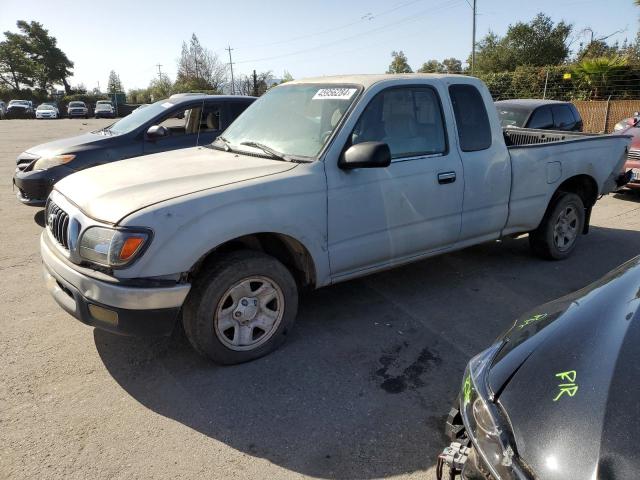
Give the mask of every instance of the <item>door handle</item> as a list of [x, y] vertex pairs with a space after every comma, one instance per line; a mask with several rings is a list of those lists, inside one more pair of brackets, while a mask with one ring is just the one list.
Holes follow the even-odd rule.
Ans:
[[454, 172], [446, 172], [442, 173], [438, 173], [438, 183], [441, 184], [449, 184], [455, 182], [456, 178], [456, 173]]

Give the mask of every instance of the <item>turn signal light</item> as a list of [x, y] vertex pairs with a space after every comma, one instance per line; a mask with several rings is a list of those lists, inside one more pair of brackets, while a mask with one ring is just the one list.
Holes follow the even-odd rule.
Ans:
[[119, 255], [119, 260], [126, 261], [134, 255], [144, 242], [145, 238], [136, 236], [137, 237], [130, 237], [125, 240], [121, 248]]

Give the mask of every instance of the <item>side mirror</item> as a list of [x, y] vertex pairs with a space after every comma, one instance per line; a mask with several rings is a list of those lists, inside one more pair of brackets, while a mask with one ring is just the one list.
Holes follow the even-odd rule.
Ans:
[[388, 167], [391, 162], [391, 154], [388, 144], [381, 142], [363, 142], [358, 144], [353, 145], [346, 150], [339, 160], [339, 167], [343, 169], [368, 168], [381, 168]]
[[168, 135], [169, 131], [166, 127], [158, 125], [154, 125], [150, 127], [149, 128], [146, 133], [147, 137], [153, 139], [164, 137]]

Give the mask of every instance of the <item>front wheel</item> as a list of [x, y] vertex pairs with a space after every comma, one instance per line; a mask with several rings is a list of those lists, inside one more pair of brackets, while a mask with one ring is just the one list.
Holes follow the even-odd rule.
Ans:
[[585, 219], [585, 208], [581, 197], [573, 193], [562, 193], [548, 209], [541, 223], [537, 229], [529, 234], [529, 241], [533, 253], [544, 258], [556, 260], [567, 258], [571, 254], [575, 247], [579, 237], [583, 230]]
[[196, 278], [183, 310], [183, 324], [186, 335], [193, 347], [200, 353], [221, 364], [236, 364], [252, 360], [268, 354], [282, 344], [293, 325], [297, 313], [298, 295], [296, 283], [290, 271], [275, 258], [260, 252], [244, 250], [230, 253], [222, 257], [209, 269]]

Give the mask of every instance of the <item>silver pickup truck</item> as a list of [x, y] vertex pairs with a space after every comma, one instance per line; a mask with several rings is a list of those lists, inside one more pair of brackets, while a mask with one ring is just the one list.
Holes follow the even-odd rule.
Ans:
[[629, 137], [558, 132], [502, 129], [488, 89], [479, 79], [458, 75], [358, 75], [294, 81], [274, 88], [248, 108], [213, 144], [123, 161], [82, 171], [60, 181], [48, 199], [41, 248], [47, 286], [63, 309], [87, 324], [125, 334], [169, 334], [180, 321], [195, 350], [222, 364], [238, 363], [262, 356], [281, 344], [296, 319], [299, 289], [317, 288], [505, 236], [528, 233], [533, 252], [548, 259], [563, 259], [572, 252], [580, 235], [588, 231], [590, 213], [598, 197], [626, 181], [622, 173]]

